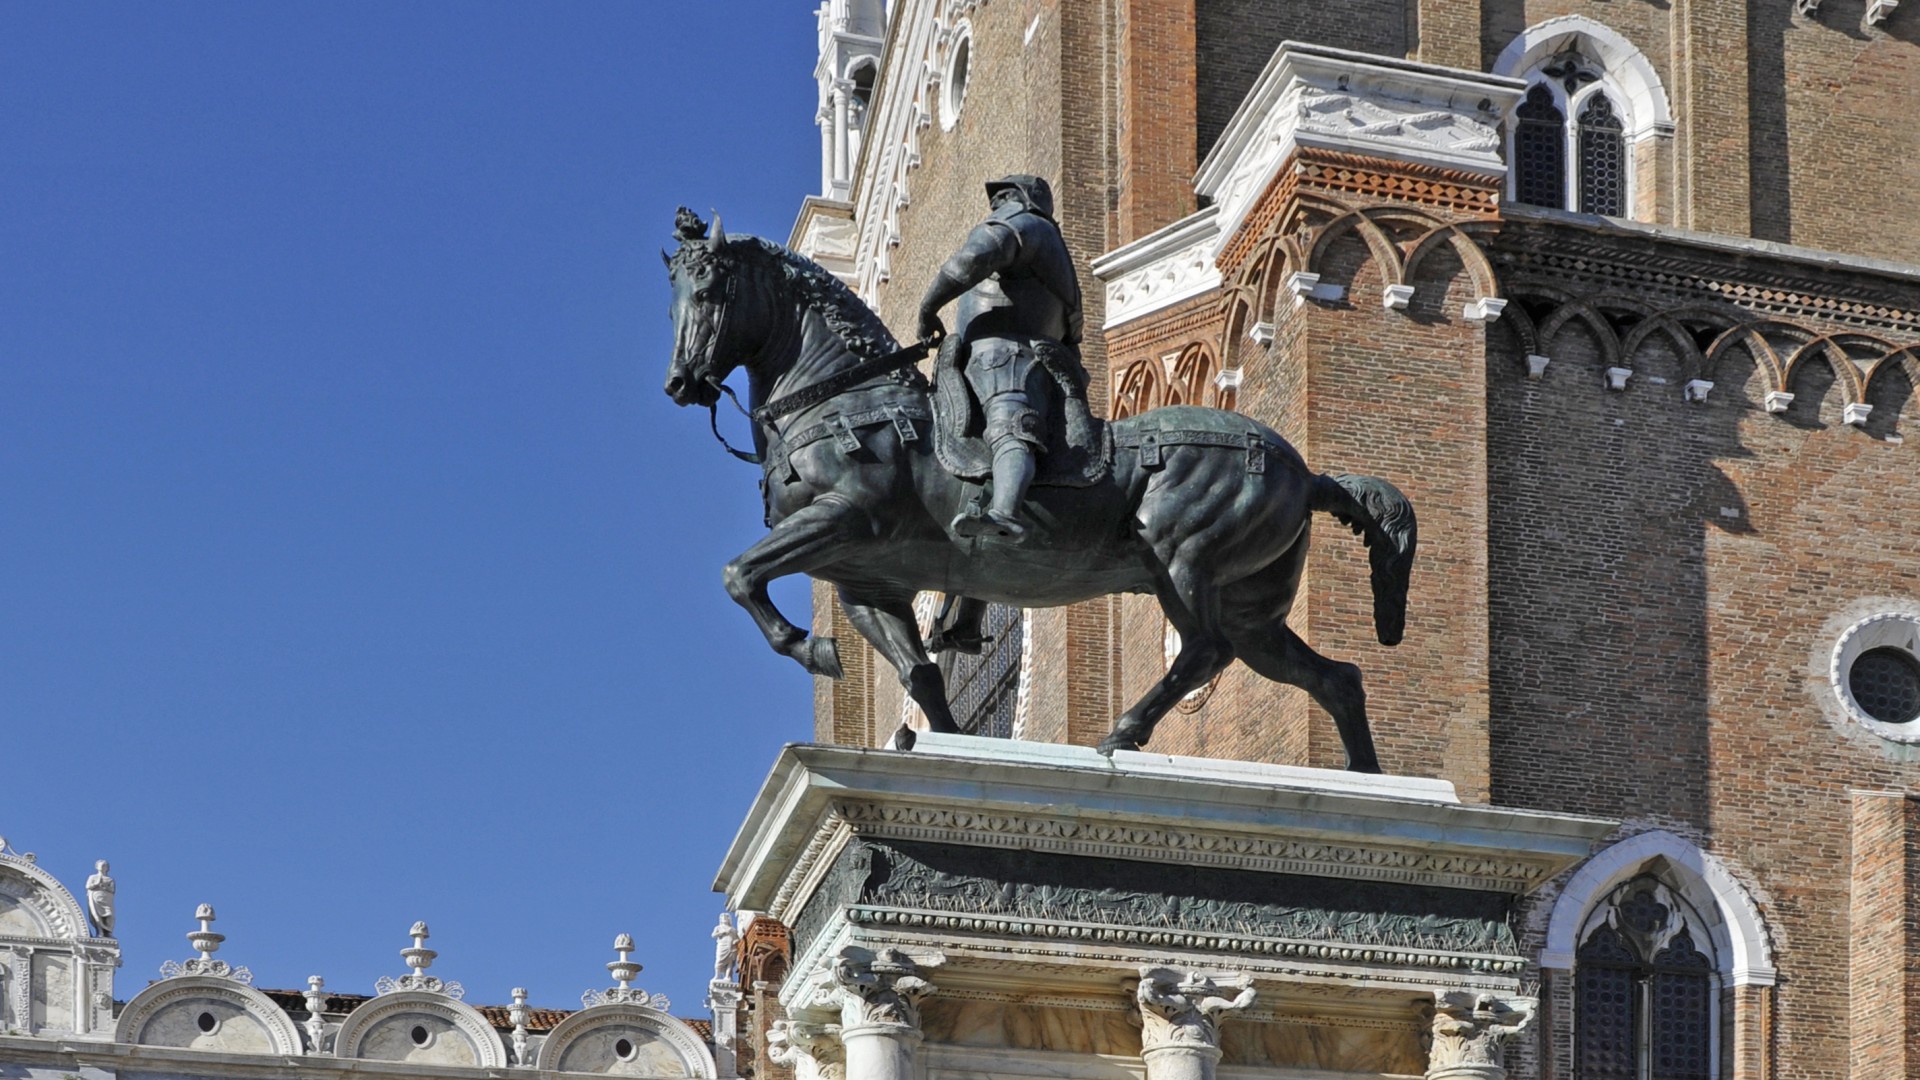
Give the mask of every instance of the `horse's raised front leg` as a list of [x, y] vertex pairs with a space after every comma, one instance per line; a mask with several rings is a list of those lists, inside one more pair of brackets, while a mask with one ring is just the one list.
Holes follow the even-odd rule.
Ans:
[[811, 673], [837, 679], [843, 675], [835, 643], [831, 637], [809, 638], [807, 631], [786, 619], [770, 600], [767, 587], [771, 580], [825, 566], [843, 557], [847, 548], [872, 536], [866, 512], [840, 498], [827, 496], [793, 513], [724, 568], [724, 582], [729, 595], [749, 612], [773, 649], [796, 660]]
[[[959, 730], [952, 717], [942, 674], [938, 665], [931, 660], [921, 640], [910, 600], [898, 597], [879, 599], [855, 595], [841, 589], [839, 596], [843, 608], [852, 624], [895, 669], [905, 690], [926, 716], [931, 731], [951, 734]], [[912, 746], [909, 733], [894, 740], [903, 749]]]
[[1159, 720], [1186, 695], [1203, 686], [1235, 659], [1232, 646], [1220, 628], [1220, 590], [1212, 575], [1202, 568], [1206, 560], [1182, 558], [1169, 567], [1156, 590], [1166, 616], [1181, 636], [1181, 648], [1165, 676], [1119, 718], [1113, 731], [1097, 746], [1100, 753], [1110, 755], [1116, 750], [1138, 750], [1146, 744]]

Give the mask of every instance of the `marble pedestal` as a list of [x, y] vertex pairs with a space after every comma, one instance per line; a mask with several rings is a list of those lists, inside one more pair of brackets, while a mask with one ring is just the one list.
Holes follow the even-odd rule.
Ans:
[[1499, 1077], [1502, 1042], [1524, 1028], [1534, 1009], [1521, 990], [1527, 966], [1507, 924], [1514, 901], [1584, 855], [1612, 822], [1462, 804], [1446, 782], [1124, 752], [1107, 759], [1085, 748], [924, 734], [913, 752], [802, 745], [784, 749], [725, 860], [716, 885], [736, 908], [778, 919], [792, 930], [792, 972], [779, 994], [793, 1024], [812, 1032], [836, 1027], [849, 1080], [953, 1080], [982, 1075], [1184, 1080], [1319, 1073]]

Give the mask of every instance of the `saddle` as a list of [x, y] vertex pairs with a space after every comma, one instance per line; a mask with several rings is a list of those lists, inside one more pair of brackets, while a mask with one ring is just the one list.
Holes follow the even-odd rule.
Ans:
[[[1036, 466], [1035, 486], [1087, 487], [1104, 481], [1110, 470], [1114, 442], [1108, 424], [1091, 414], [1085, 395], [1085, 376], [1080, 373], [1077, 356], [1067, 347], [1038, 344], [1035, 356], [1060, 390], [1050, 401], [1046, 420], [1048, 443]], [[991, 476], [992, 453], [983, 436], [984, 418], [960, 368], [962, 352], [967, 346], [958, 334], [943, 340], [936, 356], [932, 400], [935, 453], [941, 465], [953, 475], [972, 482], [983, 482]]]

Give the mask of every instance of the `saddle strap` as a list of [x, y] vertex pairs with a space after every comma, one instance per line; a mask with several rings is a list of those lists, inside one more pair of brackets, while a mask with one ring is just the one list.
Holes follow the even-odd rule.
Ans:
[[1158, 468], [1164, 463], [1163, 449], [1176, 446], [1194, 446], [1242, 449], [1246, 452], [1246, 471], [1250, 474], [1264, 474], [1267, 454], [1277, 449], [1258, 432], [1235, 433], [1206, 430], [1171, 430], [1156, 433], [1150, 432], [1119, 441], [1118, 447], [1139, 451], [1142, 465], [1148, 468]]
[[768, 423], [778, 418], [823, 402], [872, 378], [909, 367], [924, 357], [938, 339], [929, 338], [880, 357], [865, 360], [841, 372], [785, 396], [763, 403], [750, 413], [751, 418], [761, 423]]
[[781, 441], [788, 456], [815, 442], [832, 437], [843, 452], [854, 453], [860, 448], [859, 429], [891, 421], [902, 443], [917, 441], [920, 437], [913, 421], [928, 422], [933, 416], [926, 407], [916, 403], [888, 403], [877, 408], [828, 416], [822, 421], [784, 436]]

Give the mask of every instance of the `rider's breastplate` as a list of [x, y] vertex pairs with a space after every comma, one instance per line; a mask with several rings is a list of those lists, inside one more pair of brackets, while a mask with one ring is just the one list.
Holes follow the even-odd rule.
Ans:
[[975, 287], [958, 300], [955, 329], [969, 340], [988, 337], [1065, 341], [1069, 331], [1070, 316], [1079, 306], [1078, 284], [1070, 258], [1056, 226], [1038, 215], [1018, 210], [998, 213], [994, 216], [1019, 234], [1021, 252], [1016, 262]]

